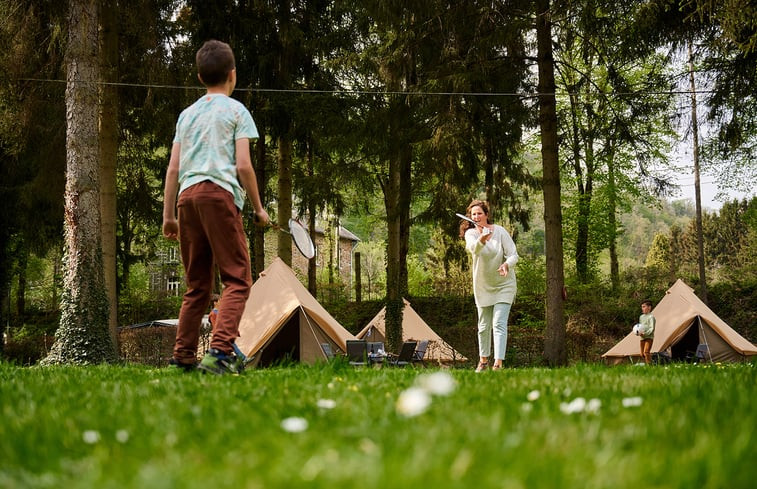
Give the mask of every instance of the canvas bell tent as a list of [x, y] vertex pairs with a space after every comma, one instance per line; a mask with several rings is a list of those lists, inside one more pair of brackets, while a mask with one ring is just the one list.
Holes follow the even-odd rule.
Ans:
[[241, 351], [251, 359], [251, 365], [266, 366], [285, 360], [291, 360], [309, 363], [327, 359], [327, 353], [344, 353], [346, 349], [346, 340], [356, 338], [339, 324], [307, 290], [298, 279], [292, 270], [278, 256], [252, 286], [240, 323], [240, 336], [236, 342]]
[[[696, 358], [700, 361], [713, 362], [733, 362], [744, 361], [757, 354], [757, 347], [738, 334], [703, 303], [695, 294], [692, 288], [679, 279], [666, 293], [663, 298], [652, 311], [656, 321], [652, 353], [667, 352], [673, 360], [682, 361]], [[640, 361], [640, 337], [630, 333], [603, 355], [609, 365], [627, 362], [636, 363]]]
[[[420, 317], [407, 300], [403, 299], [404, 303], [402, 329], [403, 342], [429, 340], [424, 360], [434, 362], [447, 363], [457, 361], [466, 361], [466, 358], [447, 343]], [[372, 342], [386, 342], [385, 318], [386, 308], [382, 308], [380, 312], [357, 334], [357, 338]]]

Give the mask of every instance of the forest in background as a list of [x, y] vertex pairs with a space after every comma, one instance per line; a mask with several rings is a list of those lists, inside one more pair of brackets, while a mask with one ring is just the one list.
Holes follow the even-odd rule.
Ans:
[[[614, 2], [411, 2], [398, 5], [370, 2], [241, 2], [73, 0], [68, 2], [0, 0], [0, 37], [10, 49], [0, 55], [0, 146], [3, 176], [0, 234], [3, 337], [21, 338], [62, 328], [75, 331], [84, 315], [111, 307], [110, 327], [177, 314], [177, 299], [154, 296], [147, 286], [146, 264], [165, 246], [159, 237], [161, 190], [176, 114], [199, 95], [191, 57], [203, 40], [216, 36], [230, 41], [237, 52], [238, 98], [252, 110], [262, 136], [253, 149], [264, 201], [281, 223], [293, 214], [309, 222], [341, 222], [358, 234], [373, 257], [374, 289], [366, 297], [396, 303], [398, 297], [465, 297], [469, 292], [469, 274], [453, 214], [477, 196], [491, 201], [494, 219], [512, 231], [524, 259], [519, 266], [520, 301], [525, 307], [518, 323], [556, 332], [574, 327], [584, 292], [599, 305], [635, 302], [644, 290], [654, 299], [678, 275], [698, 289], [707, 284], [736, 304], [748, 303], [737, 322], [742, 329], [753, 326], [755, 200], [729, 203], [718, 213], [703, 213], [701, 227], [690, 203], [655, 204], [669, 194], [672, 174], [693, 169], [671, 166], [671, 147], [696, 127], [694, 95], [700, 95], [700, 116], [714, 130], [701, 141], [702, 162], [726, 187], [748, 189], [755, 185], [754, 126], [755, 29], [743, 21], [755, 8], [748, 2]], [[99, 66], [98, 77], [83, 94], [96, 99], [99, 114], [94, 163], [99, 166], [102, 225], [95, 230], [102, 245], [103, 270], [90, 307], [71, 307], [70, 265], [64, 261], [90, 252], [70, 249], [64, 222], [64, 198], [80, 161], [70, 160], [65, 126], [87, 111], [66, 109], [67, 89], [85, 86], [64, 82], [77, 55]], [[71, 51], [77, 9], [94, 7], [99, 11], [98, 49], [81, 54]], [[543, 98], [553, 95], [553, 149], [544, 152]], [[264, 233], [249, 229], [255, 273], [262, 269]], [[327, 277], [308, 274], [307, 287], [320, 298], [335, 278], [331, 269]], [[543, 91], [542, 68], [553, 59], [554, 90]], [[548, 57], [536, 41], [548, 12]], [[291, 261], [291, 243], [279, 238], [277, 254]], [[570, 295], [564, 306], [553, 298], [564, 283]], [[699, 257], [709, 280], [700, 284], [696, 268]], [[80, 330], [101, 325], [99, 319], [87, 317]], [[545, 173], [558, 169], [557, 181]], [[699, 236], [707, 253], [697, 250]]]

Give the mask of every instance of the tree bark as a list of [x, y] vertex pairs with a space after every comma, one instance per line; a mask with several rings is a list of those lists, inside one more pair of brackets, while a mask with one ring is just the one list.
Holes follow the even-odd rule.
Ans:
[[545, 231], [546, 276], [546, 327], [544, 353], [545, 361], [552, 366], [566, 365], [567, 361], [565, 334], [563, 294], [564, 278], [563, 243], [561, 222], [560, 181], [554, 71], [549, 0], [536, 0], [536, 25], [539, 84], [539, 121], [541, 137], [541, 150], [543, 162], [543, 184]]
[[619, 265], [617, 249], [617, 245], [618, 229], [616, 211], [617, 213], [617, 200], [615, 174], [614, 149], [610, 149], [609, 154], [611, 155], [608, 161], [608, 175], [609, 197], [608, 223], [610, 235], [609, 244], [610, 266], [610, 272], [612, 289], [615, 293], [619, 288], [620, 283], [619, 270]]
[[[309, 194], [306, 198], [308, 217], [308, 232], [312, 242], [316, 244], [316, 221], [317, 209], [315, 199]], [[307, 276], [307, 288], [311, 295], [317, 298], [317, 259], [315, 254], [312, 258], [308, 259]], [[315, 174], [314, 165], [314, 159], [313, 142], [311, 138], [307, 147], [306, 159], [307, 167], [307, 174], [309, 178], [313, 178]]]
[[[278, 138], [278, 224], [283, 229], [289, 229], [288, 221], [292, 216], [292, 159], [291, 155], [292, 145], [292, 141], [286, 136], [282, 136]], [[292, 267], [292, 242], [291, 237], [288, 233], [282, 232], [278, 232], [278, 247], [277, 251], [278, 255], [288, 266]]]
[[361, 262], [361, 256], [360, 252], [354, 252], [354, 265], [355, 287], [355, 302], [360, 303], [362, 300], [362, 285]]
[[[100, 198], [104, 277], [109, 306], [109, 328], [114, 344], [118, 342], [117, 331], [118, 322], [117, 311], [118, 300], [116, 262], [116, 170], [119, 134], [118, 121], [118, 110], [119, 102], [117, 88], [113, 85], [100, 85], [100, 132], [100, 175], [101, 179]], [[116, 0], [101, 0], [100, 31], [100, 51], [102, 80], [112, 83], [118, 82], [118, 67], [119, 53], [117, 21], [118, 7]]]
[[[265, 135], [259, 127], [259, 138], [255, 144], [255, 158], [254, 165], [261, 201], [265, 206], [266, 200], [267, 177], [266, 162], [266, 152]], [[265, 229], [261, 227], [253, 226], [252, 251], [252, 255], [254, 258], [253, 275], [253, 279], [257, 280], [258, 276], [265, 268]]]
[[408, 294], [408, 276], [407, 257], [409, 253], [410, 227], [410, 213], [412, 189], [412, 176], [411, 172], [412, 166], [412, 150], [409, 144], [404, 144], [400, 156], [400, 173], [399, 202], [400, 224], [399, 281], [398, 285], [399, 289], [399, 298], [401, 299]]
[[401, 301], [401, 260], [400, 256], [401, 250], [401, 212], [399, 203], [400, 199], [399, 194], [401, 174], [401, 165], [399, 151], [391, 157], [389, 164], [389, 172], [385, 192], [385, 204], [387, 216], [387, 286], [386, 309], [386, 336], [388, 351], [398, 352], [402, 343], [402, 308], [397, 306]]
[[61, 318], [55, 341], [49, 355], [43, 362], [47, 364], [62, 363], [87, 364], [107, 362], [114, 362], [117, 358], [115, 346], [110, 335], [108, 322], [109, 312], [103, 270], [100, 222], [100, 180], [98, 160], [98, 0], [70, 0], [68, 25], [66, 105], [67, 134], [66, 151], [67, 157], [66, 184], [64, 202], [64, 240], [65, 244], [63, 294], [61, 301]]

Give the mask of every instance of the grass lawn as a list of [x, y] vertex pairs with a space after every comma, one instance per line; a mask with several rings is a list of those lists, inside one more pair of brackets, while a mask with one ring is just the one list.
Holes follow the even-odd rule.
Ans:
[[[713, 366], [611, 367], [583, 365], [562, 369], [515, 369], [477, 374], [466, 370], [408, 369], [357, 369], [340, 363], [310, 367], [296, 366], [247, 371], [244, 375], [220, 377], [135, 366], [22, 368], [0, 363], [0, 488], [267, 488], [558, 488], [752, 488], [757, 484], [757, 367], [753, 364]], [[425, 397], [424, 390], [409, 387], [434, 380], [455, 382], [451, 392]]]

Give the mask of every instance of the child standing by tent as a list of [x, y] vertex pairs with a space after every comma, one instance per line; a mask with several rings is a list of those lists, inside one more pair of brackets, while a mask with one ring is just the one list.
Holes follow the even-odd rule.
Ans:
[[[239, 324], [252, 283], [249, 254], [242, 219], [245, 194], [251, 200], [259, 225], [267, 225], [269, 217], [262, 205], [250, 154], [250, 140], [259, 136], [251, 115], [244, 105], [230, 97], [236, 85], [235, 57], [229, 45], [212, 39], [202, 45], [196, 55], [198, 77], [208, 91], [181, 113], [178, 119], [166, 177], [163, 214], [163, 233], [166, 238], [179, 241], [187, 286], [180, 312], [172, 364], [187, 370], [195, 367], [201, 320], [210, 302], [216, 263], [224, 286], [217, 318], [213, 321], [211, 345], [198, 368], [215, 374], [240, 373], [243, 361], [234, 354], [234, 344], [239, 334]], [[178, 193], [178, 221], [176, 217], [176, 201]]]
[[640, 345], [640, 349], [641, 355], [647, 365], [651, 364], [651, 349], [653, 341], [656, 322], [655, 318], [652, 314], [652, 303], [650, 300], [646, 300], [641, 303], [641, 309], [642, 313], [639, 318], [639, 326], [637, 335], [641, 336]]

